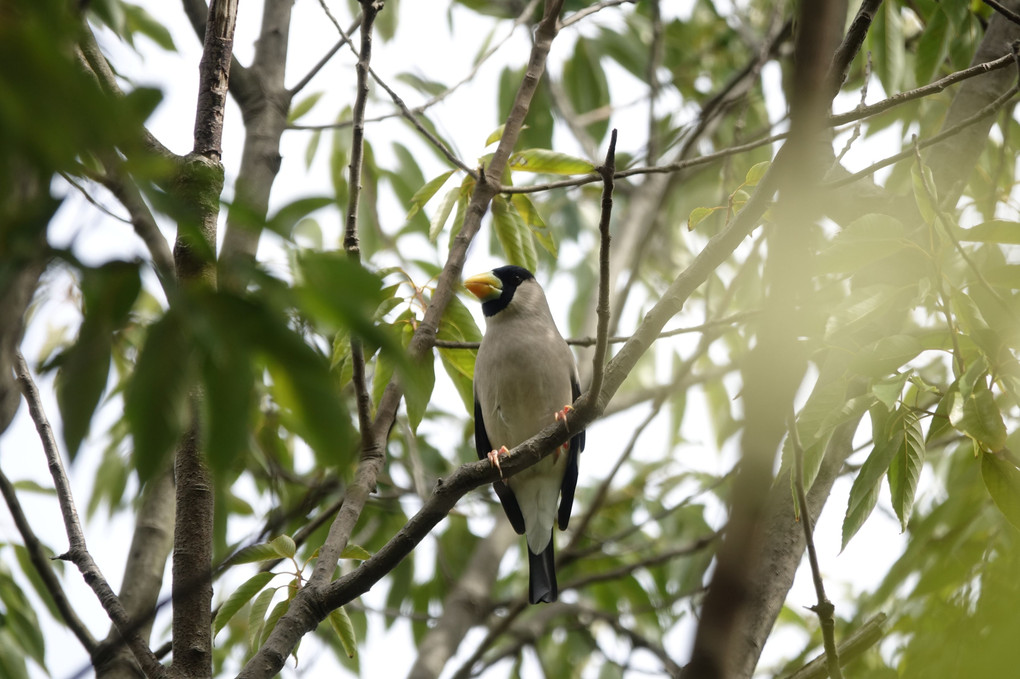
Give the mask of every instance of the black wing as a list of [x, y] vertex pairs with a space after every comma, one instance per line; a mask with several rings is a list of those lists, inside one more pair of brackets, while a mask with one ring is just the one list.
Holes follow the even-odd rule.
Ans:
[[[525, 525], [522, 513], [518, 503], [511, 489], [502, 481], [493, 482], [493, 487], [503, 507], [507, 517], [517, 534], [525, 534]], [[485, 459], [493, 449], [485, 430], [480, 403], [476, 397], [474, 401], [474, 428], [476, 451], [479, 459]], [[575, 466], [575, 484], [576, 482], [576, 464]]]
[[[578, 475], [579, 454], [585, 447], [585, 431], [583, 430], [570, 439], [567, 461], [567, 465], [561, 485], [561, 500], [558, 512], [558, 525], [561, 530], [565, 530], [569, 523]], [[576, 378], [571, 376], [572, 397], [575, 402], [580, 394], [580, 388]]]

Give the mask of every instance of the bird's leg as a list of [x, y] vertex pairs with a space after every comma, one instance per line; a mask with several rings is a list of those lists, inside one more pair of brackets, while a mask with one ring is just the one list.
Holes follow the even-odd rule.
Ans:
[[497, 468], [500, 474], [500, 479], [504, 478], [499, 460], [499, 456], [508, 454], [509, 451], [504, 444], [499, 450], [493, 450], [488, 453], [487, 457], [491, 465]]
[[[562, 421], [567, 424], [567, 415], [575, 409], [569, 404], [564, 406], [562, 410], [556, 412], [554, 416], [555, 421]], [[569, 425], [567, 430], [569, 434]]]
[[[567, 430], [569, 434], [569, 426], [567, 419], [568, 414], [574, 410], [572, 406], [568, 404], [554, 414], [555, 421], [562, 421], [567, 425]], [[569, 449], [569, 441], [558, 448], [553, 452], [554, 462], [558, 460], [559, 454]]]

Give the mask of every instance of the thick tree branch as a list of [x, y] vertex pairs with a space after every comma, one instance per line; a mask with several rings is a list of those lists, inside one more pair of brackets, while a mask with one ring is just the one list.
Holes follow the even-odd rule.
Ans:
[[[178, 196], [187, 207], [179, 224], [174, 253], [178, 282], [184, 288], [216, 287], [215, 254], [219, 203], [224, 181], [221, 144], [238, 2], [234, 0], [212, 0], [205, 29], [203, 54], [199, 66], [199, 90], [194, 129], [194, 147], [176, 187]], [[173, 675], [181, 679], [206, 679], [212, 672], [211, 598], [212, 550], [214, 515], [213, 482], [200, 445], [199, 418], [202, 394], [195, 389], [190, 396], [190, 424], [174, 454], [174, 475], [176, 482], [176, 511], [173, 547], [172, 629]]]

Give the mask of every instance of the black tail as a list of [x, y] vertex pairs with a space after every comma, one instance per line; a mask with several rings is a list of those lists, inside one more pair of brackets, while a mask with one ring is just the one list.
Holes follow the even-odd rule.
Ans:
[[528, 547], [529, 561], [529, 603], [534, 604], [541, 602], [551, 603], [556, 601], [558, 597], [558, 589], [555, 572], [554, 541], [550, 534], [550, 542], [540, 555], [533, 552]]

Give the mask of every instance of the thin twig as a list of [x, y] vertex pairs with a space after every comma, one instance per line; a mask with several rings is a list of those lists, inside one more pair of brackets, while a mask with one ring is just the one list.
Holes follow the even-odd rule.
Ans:
[[[838, 647], [840, 662], [845, 665], [865, 652], [883, 638], [885, 632], [884, 627], [887, 618], [886, 614], [880, 612], [867, 621], [844, 640]], [[827, 656], [823, 653], [792, 674], [788, 675], [783, 679], [824, 679], [829, 678]]]
[[110, 619], [126, 641], [134, 656], [149, 679], [165, 679], [167, 672], [138, 633], [136, 627], [89, 552], [78, 516], [69, 482], [51, 426], [43, 408], [39, 392], [22, 353], [15, 354], [15, 373], [40, 438], [57, 495], [69, 543], [69, 550], [56, 558], [73, 562], [80, 571], [85, 581], [93, 590]]
[[617, 137], [617, 130], [613, 128], [605, 162], [598, 170], [603, 179], [604, 186], [602, 196], [599, 229], [600, 236], [599, 257], [600, 264], [598, 298], [596, 311], [597, 317], [596, 343], [593, 359], [592, 381], [585, 395], [580, 399], [584, 408], [590, 408], [598, 401], [603, 382], [608, 345], [608, 330], [610, 319], [609, 289], [611, 285], [610, 276], [610, 223], [612, 214], [615, 167], [615, 153]]
[[[1015, 85], [990, 103], [957, 124], [930, 137], [917, 141], [917, 148], [923, 149], [934, 145], [958, 133], [965, 128], [978, 122], [984, 118], [995, 113], [1015, 96], [1020, 89]], [[912, 147], [889, 156], [855, 173], [850, 174], [843, 178], [822, 184], [817, 188], [821, 190], [833, 190], [867, 177], [879, 170], [907, 158], [912, 157], [915, 151]]]
[[1006, 18], [1015, 24], [1020, 25], [1020, 14], [1019, 14], [996, 0], [981, 0], [987, 5]]
[[[656, 339], [662, 339], [680, 335], [700, 332], [752, 319], [757, 315], [758, 311], [744, 311], [711, 321], [692, 326], [681, 327], [659, 333]], [[478, 349], [481, 342], [442, 340], [436, 340], [435, 346], [439, 348], [458, 349]], [[571, 346], [586, 347], [594, 346], [597, 342], [597, 337], [589, 336], [590, 337], [569, 338], [565, 341]], [[626, 343], [631, 337], [628, 336], [610, 336], [606, 341], [610, 344]]]
[[562, 20], [560, 23], [560, 29], [568, 27], [587, 17], [604, 9], [617, 6], [624, 4], [636, 4], [637, 0], [602, 0], [599, 2], [595, 3], [575, 12]]
[[839, 657], [835, 642], [834, 629], [834, 606], [826, 596], [813, 537], [813, 528], [804, 485], [803, 459], [804, 453], [796, 426], [796, 417], [791, 406], [788, 416], [788, 430], [794, 454], [795, 470], [795, 484], [798, 504], [812, 576], [818, 603], [809, 609], [816, 613], [820, 621], [829, 675], [833, 679], [842, 679]]
[[359, 28], [363, 19], [363, 15], [359, 14], [354, 20], [350, 28], [345, 32], [341, 31], [341, 38], [293, 87], [289, 90], [288, 94], [292, 98], [308, 85], [312, 79], [316, 76], [344, 45], [350, 42], [349, 35]]
[[[385, 90], [399, 110], [401, 115], [408, 120], [426, 141], [437, 148], [454, 166], [463, 170], [475, 178], [479, 176], [477, 172], [454, 154], [446, 144], [421, 122], [418, 117], [397, 94], [368, 64], [369, 62], [360, 55], [346, 33], [340, 27], [340, 23], [330, 14], [329, 16], [333, 21], [345, 42], [358, 59], [359, 68], [363, 61], [368, 73], [379, 87]], [[357, 125], [360, 118], [360, 125], [364, 128], [365, 116], [363, 110], [360, 116], [353, 116], [353, 124]], [[367, 20], [364, 8], [362, 8], [362, 22]], [[383, 3], [379, 2], [375, 14], [381, 9]], [[364, 23], [362, 23], [361, 35], [365, 36]], [[360, 75], [359, 71], [359, 95], [361, 86]], [[364, 47], [364, 39], [362, 39], [362, 50]], [[367, 81], [365, 85], [367, 96]]]

